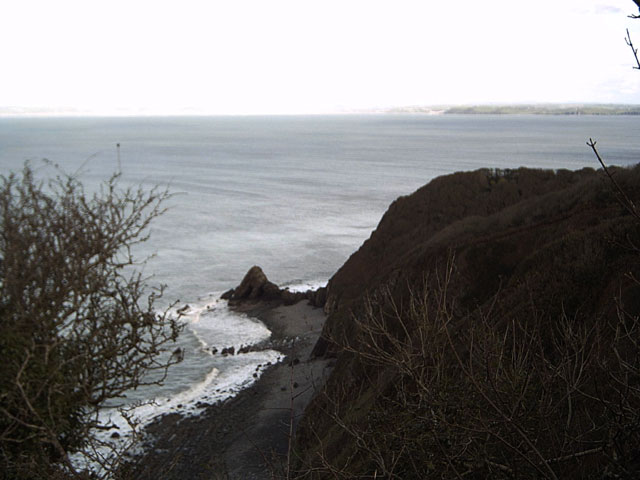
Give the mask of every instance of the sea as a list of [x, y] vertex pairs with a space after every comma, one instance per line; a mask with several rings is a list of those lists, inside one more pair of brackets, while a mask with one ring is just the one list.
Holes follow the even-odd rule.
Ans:
[[[225, 356], [211, 353], [215, 349], [248, 346], [267, 341], [271, 333], [263, 323], [231, 311], [219, 295], [240, 283], [248, 268], [259, 264], [272, 282], [297, 290], [321, 287], [373, 231], [390, 203], [399, 196], [409, 194], [435, 177], [467, 169], [528, 167], [554, 169], [599, 168], [597, 160], [586, 142], [593, 137], [607, 164], [627, 166], [640, 162], [640, 116], [427, 115], [375, 114], [367, 115], [298, 116], [142, 117], [103, 118], [91, 117], [0, 117], [0, 175], [21, 171], [26, 161], [44, 177], [52, 171], [43, 159], [78, 177], [91, 192], [118, 170], [121, 186], [168, 189], [167, 211], [150, 225], [150, 239], [133, 253], [147, 262], [140, 266], [150, 285], [167, 285], [158, 308], [184, 309], [185, 328], [176, 346], [182, 349], [185, 360], [173, 367], [163, 385], [131, 392], [120, 403], [141, 405], [133, 412], [142, 426], [169, 412], [195, 416], [206, 405], [227, 399], [252, 384], [268, 365], [283, 360], [277, 348]], [[126, 442], [128, 426], [113, 404], [102, 414], [105, 424], [118, 424], [120, 439], [111, 439], [110, 430], [103, 433], [105, 442]]]

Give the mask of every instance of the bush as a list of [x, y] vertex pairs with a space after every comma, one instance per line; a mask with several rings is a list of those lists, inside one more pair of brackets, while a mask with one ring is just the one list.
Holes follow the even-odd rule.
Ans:
[[[163, 352], [178, 336], [180, 327], [176, 320], [154, 310], [154, 302], [162, 295], [162, 288], [150, 292], [143, 278], [135, 270], [131, 247], [147, 240], [149, 223], [163, 211], [161, 206], [168, 192], [118, 189], [118, 174], [105, 182], [97, 193], [89, 196], [76, 178], [61, 173], [47, 183], [38, 182], [28, 164], [21, 175], [0, 176], [0, 356], [2, 363], [0, 374], [0, 477], [25, 479], [80, 475], [70, 460], [70, 453], [78, 452], [89, 460], [103, 465], [102, 474], [116, 467], [118, 456], [99, 454], [101, 444], [95, 434], [98, 416], [106, 401], [123, 396], [126, 391], [147, 383], [158, 383], [163, 379], [168, 367], [179, 359]], [[161, 372], [150, 380], [148, 374], [154, 371]]]
[[443, 277], [426, 279], [420, 287], [409, 286], [409, 300], [402, 305], [386, 286], [366, 298], [361, 312], [353, 317], [357, 333], [351, 338], [333, 338], [362, 365], [365, 390], [370, 398], [355, 407], [345, 409], [346, 399], [353, 395], [353, 385], [323, 398], [323, 411], [342, 432], [342, 456], [321, 449], [317, 454], [324, 464], [314, 469], [322, 475], [300, 478], [377, 478], [417, 479], [430, 478], [554, 479], [565, 478], [638, 478], [640, 463], [640, 320], [632, 300], [639, 297], [640, 283], [629, 279], [628, 298], [617, 298], [612, 315], [569, 315], [563, 311], [556, 317], [543, 319], [544, 309], [533, 301], [531, 311], [510, 317], [500, 313], [502, 299], [497, 295], [494, 303], [462, 316], [449, 286], [454, 270], [452, 261]]

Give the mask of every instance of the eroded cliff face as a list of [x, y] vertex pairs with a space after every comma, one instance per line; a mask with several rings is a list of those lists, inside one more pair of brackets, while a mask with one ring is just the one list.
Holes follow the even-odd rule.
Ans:
[[[410, 413], [398, 399], [417, 395], [416, 379], [402, 371], [404, 367], [375, 359], [375, 355], [397, 354], [398, 345], [424, 345], [424, 328], [417, 325], [410, 306], [417, 292], [438, 291], [449, 307], [447, 313], [453, 334], [452, 349], [468, 354], [467, 333], [479, 320], [508, 337], [509, 328], [540, 332], [540, 351], [551, 352], [556, 338], [552, 335], [563, 318], [584, 326], [585, 332], [620, 316], [621, 304], [633, 318], [640, 310], [640, 291], [632, 276], [639, 273], [640, 221], [621, 205], [609, 180], [601, 173], [588, 168], [577, 172], [519, 169], [507, 171], [481, 170], [439, 177], [414, 193], [394, 201], [371, 236], [329, 281], [325, 309], [328, 314], [323, 340], [316, 345], [315, 354], [337, 356], [334, 373], [307, 412], [298, 432], [296, 447], [299, 471], [315, 471], [307, 478], [333, 478], [338, 471], [347, 478], [362, 475], [400, 474], [400, 478], [454, 478], [465, 470], [479, 479], [498, 472], [514, 474], [513, 465], [491, 460], [451, 453], [438, 439], [454, 444], [448, 433], [433, 434], [417, 410]], [[615, 169], [615, 178], [631, 200], [640, 204], [640, 169]], [[373, 302], [398, 340], [387, 336], [379, 345], [371, 327]], [[593, 473], [609, 468], [604, 454], [591, 456]], [[391, 432], [380, 418], [397, 425], [420, 425], [421, 435], [404, 426]], [[553, 478], [553, 468], [560, 472], [576, 466], [558, 462], [543, 472]], [[458, 395], [470, 395], [457, 386], [446, 401], [456, 403]], [[584, 442], [603, 442], [606, 434], [599, 431]], [[547, 461], [542, 457], [531, 463], [538, 469]], [[558, 452], [576, 454], [565, 444]], [[441, 308], [443, 304], [429, 300], [430, 308]], [[571, 413], [568, 422], [572, 427], [578, 415]], [[485, 448], [490, 451], [496, 441], [492, 437]], [[432, 355], [422, 351], [409, 358]]]
[[[555, 171], [522, 168], [507, 171], [484, 169], [468, 172], [461, 172], [437, 178], [410, 195], [401, 197], [393, 202], [370, 237], [348, 260], [328, 282], [325, 312], [330, 315], [327, 324], [327, 337], [344, 323], [342, 319], [368, 292], [373, 292], [382, 285], [395, 284], [402, 278], [405, 282], [409, 273], [425, 274], [429, 263], [450, 250], [459, 253], [476, 243], [485, 265], [476, 273], [485, 278], [467, 286], [472, 290], [484, 290], [476, 293], [482, 297], [492, 293], [501, 277], [531, 247], [526, 243], [521, 243], [526, 234], [549, 223], [555, 223], [570, 214], [567, 210], [579, 202], [586, 203], [591, 195], [580, 185], [586, 181], [594, 182], [599, 189], [604, 179], [592, 168], [575, 172], [564, 170]], [[500, 251], [500, 246], [491, 240], [506, 234], [512, 238], [511, 253]], [[317, 353], [322, 354], [327, 344], [319, 344]], [[558, 202], [558, 192], [563, 192], [568, 197]], [[491, 248], [482, 247], [488, 242], [492, 244]]]

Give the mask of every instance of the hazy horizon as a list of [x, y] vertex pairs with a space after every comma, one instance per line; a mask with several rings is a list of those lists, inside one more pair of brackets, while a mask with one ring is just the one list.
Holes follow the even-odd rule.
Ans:
[[109, 112], [84, 110], [75, 108], [53, 107], [38, 107], [0, 106], [0, 118], [7, 117], [144, 117], [148, 117], [231, 116], [284, 116], [349, 115], [388, 114], [433, 114], [442, 113], [449, 108], [487, 107], [542, 108], [546, 107], [552, 109], [587, 107], [599, 107], [640, 108], [640, 103], [593, 103], [577, 102], [555, 103], [549, 102], [527, 103], [467, 103], [439, 105], [394, 105], [364, 109], [340, 110], [320, 112], [300, 113], [263, 113], [259, 112], [251, 113], [220, 113], [203, 111], [193, 108], [168, 112], [139, 109], [121, 109]]
[[640, 45], [640, 21], [626, 18], [636, 10], [632, 1], [568, 0], [561, 2], [542, 0], [533, 8], [520, 2], [490, 0], [480, 3], [470, 0], [434, 5], [417, 0], [380, 1], [370, 0], [303, 2], [296, 0], [240, 0], [236, 2], [186, 0], [179, 5], [143, 0], [134, 3], [116, 0], [104, 6], [76, 0], [25, 0], [0, 6], [3, 22], [0, 38], [3, 74], [0, 78], [0, 107], [80, 112], [92, 115], [141, 115], [298, 114], [346, 113], [407, 106], [513, 104], [640, 104], [640, 86], [631, 51], [624, 41], [627, 27]]

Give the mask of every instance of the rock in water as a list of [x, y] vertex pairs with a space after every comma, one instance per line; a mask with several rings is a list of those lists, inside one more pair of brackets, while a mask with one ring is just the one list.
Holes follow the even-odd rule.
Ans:
[[239, 286], [233, 292], [231, 299], [236, 301], [245, 300], [255, 300], [260, 299], [267, 300], [280, 299], [282, 294], [278, 286], [268, 280], [262, 269], [258, 266], [253, 266], [247, 273]]
[[224, 300], [228, 300], [232, 298], [235, 291], [234, 289], [231, 289], [222, 294], [220, 298]]
[[317, 290], [309, 290], [305, 292], [293, 292], [287, 289], [281, 289], [275, 284], [269, 281], [263, 271], [259, 266], [252, 266], [243, 279], [239, 286], [224, 293], [221, 298], [227, 300], [233, 305], [245, 301], [257, 300], [274, 301], [279, 301], [286, 305], [292, 305], [306, 298], [312, 306], [322, 307], [326, 299], [326, 288], [323, 287]]

